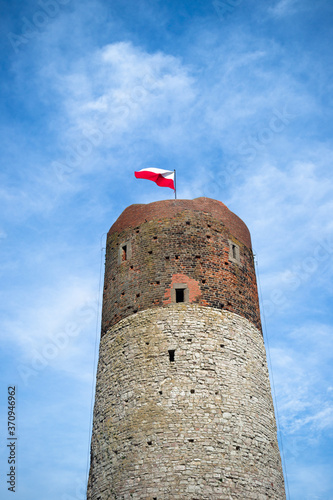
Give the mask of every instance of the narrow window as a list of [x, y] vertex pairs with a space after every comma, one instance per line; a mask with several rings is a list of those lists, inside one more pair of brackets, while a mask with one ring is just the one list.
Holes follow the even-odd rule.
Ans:
[[122, 246], [122, 261], [126, 261], [127, 259], [127, 245], [123, 245], [125, 246]]
[[175, 350], [168, 350], [169, 356], [169, 358], [170, 362], [174, 362], [175, 361], [174, 357], [175, 359]]
[[233, 262], [237, 262], [235, 263], [240, 264], [240, 249], [238, 245], [232, 241], [229, 240], [229, 259]]
[[176, 290], [175, 288], [176, 296], [176, 303], [184, 302], [184, 289], [182, 288], [177, 288]]

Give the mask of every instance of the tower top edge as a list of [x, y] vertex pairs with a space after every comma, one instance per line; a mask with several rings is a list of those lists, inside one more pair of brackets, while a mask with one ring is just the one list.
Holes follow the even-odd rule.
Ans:
[[172, 199], [153, 202], [146, 204], [134, 204], [127, 207], [120, 215], [111, 227], [108, 234], [119, 233], [126, 229], [137, 227], [146, 222], [156, 220], [169, 219], [184, 211], [188, 211], [210, 215], [214, 218], [223, 222], [232, 235], [236, 237], [241, 243], [245, 244], [248, 248], [252, 248], [250, 233], [245, 223], [224, 204], [220, 201], [205, 197], [200, 197], [193, 199]]

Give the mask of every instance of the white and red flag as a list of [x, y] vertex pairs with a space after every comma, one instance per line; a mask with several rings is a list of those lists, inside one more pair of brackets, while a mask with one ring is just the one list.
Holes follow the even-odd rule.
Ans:
[[168, 187], [175, 190], [175, 172], [158, 168], [145, 168], [134, 172], [136, 178], [145, 179], [153, 181], [159, 186], [164, 187]]

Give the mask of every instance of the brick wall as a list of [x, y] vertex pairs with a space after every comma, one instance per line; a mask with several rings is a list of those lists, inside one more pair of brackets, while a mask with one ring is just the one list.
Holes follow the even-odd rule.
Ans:
[[[221, 202], [206, 198], [199, 198], [194, 200], [169, 200], [143, 205], [132, 205], [123, 212], [108, 233], [106, 260], [102, 324], [102, 334], [121, 319], [146, 309], [166, 306], [172, 302], [172, 290], [175, 284], [184, 283], [188, 289], [190, 303], [231, 311], [249, 319], [257, 328], [261, 328], [257, 289], [250, 235], [246, 225]], [[235, 245], [238, 253], [237, 258], [232, 258], [230, 246]], [[126, 247], [126, 260], [122, 260], [123, 247]]]

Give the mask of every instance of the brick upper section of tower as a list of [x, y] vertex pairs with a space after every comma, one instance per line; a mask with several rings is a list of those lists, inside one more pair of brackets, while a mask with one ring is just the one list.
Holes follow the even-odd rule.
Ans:
[[245, 224], [221, 202], [207, 198], [198, 198], [193, 200], [168, 200], [145, 204], [132, 205], [125, 209], [111, 228], [108, 234], [103, 303], [102, 335], [112, 326], [123, 318], [149, 308], [162, 307], [179, 300], [176, 289], [184, 289], [181, 301], [219, 309], [225, 309], [245, 317], [261, 330], [257, 289], [250, 234]]

